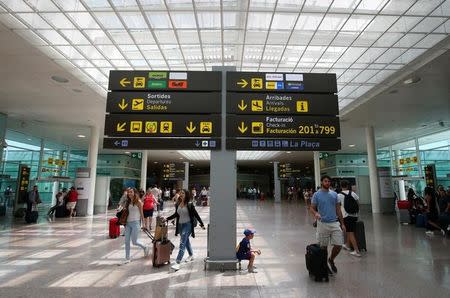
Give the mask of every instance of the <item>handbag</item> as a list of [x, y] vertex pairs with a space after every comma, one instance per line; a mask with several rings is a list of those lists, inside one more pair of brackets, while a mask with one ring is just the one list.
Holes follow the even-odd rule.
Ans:
[[116, 215], [118, 218], [119, 219], [118, 222], [120, 225], [126, 225], [128, 216], [129, 214], [128, 207], [129, 209], [129, 204], [130, 204], [129, 200], [128, 200], [125, 207], [116, 214]]

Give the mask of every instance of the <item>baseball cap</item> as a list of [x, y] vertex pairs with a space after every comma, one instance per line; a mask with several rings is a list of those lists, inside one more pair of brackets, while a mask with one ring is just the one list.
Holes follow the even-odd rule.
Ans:
[[243, 233], [245, 236], [249, 236], [249, 235], [257, 233], [256, 232], [256, 230], [246, 229], [245, 229]]

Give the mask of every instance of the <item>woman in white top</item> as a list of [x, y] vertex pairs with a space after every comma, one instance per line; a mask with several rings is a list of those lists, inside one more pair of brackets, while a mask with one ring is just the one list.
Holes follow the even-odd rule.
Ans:
[[142, 221], [142, 228], [145, 228], [144, 224], [143, 205], [139, 198], [137, 190], [133, 188], [127, 188], [127, 200], [125, 204], [124, 208], [128, 209], [128, 213], [127, 222], [125, 226], [125, 255], [126, 259], [123, 264], [129, 263], [131, 261], [130, 250], [130, 240], [132, 241], [133, 245], [141, 247], [144, 251], [144, 256], [147, 257], [149, 253], [149, 247], [144, 246], [142, 243], [138, 242], [138, 237], [140, 230], [140, 224]]

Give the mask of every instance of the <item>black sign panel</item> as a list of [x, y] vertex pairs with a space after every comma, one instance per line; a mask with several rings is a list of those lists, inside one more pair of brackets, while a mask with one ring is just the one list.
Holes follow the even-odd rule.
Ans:
[[227, 113], [238, 114], [269, 114], [274, 115], [278, 114], [307, 115], [328, 115], [333, 116], [338, 114], [338, 100], [337, 95], [329, 94], [319, 94], [267, 93], [250, 93], [228, 92], [227, 95]]
[[196, 91], [221, 91], [221, 72], [181, 71], [110, 71], [109, 84], [108, 89], [112, 91]]
[[185, 115], [175, 114], [153, 115], [138, 115], [116, 114], [106, 115], [105, 124], [105, 135], [114, 137], [118, 136], [123, 137], [216, 137], [221, 135], [221, 122], [220, 115]]
[[121, 149], [140, 150], [144, 149], [157, 150], [174, 150], [178, 149], [189, 150], [220, 150], [221, 140], [220, 138], [212, 138], [208, 139], [202, 138], [104, 138], [103, 143], [103, 148], [108, 149]]
[[182, 163], [164, 163], [162, 169], [162, 176], [164, 180], [184, 180], [185, 176], [185, 165]]
[[291, 163], [280, 163], [278, 166], [278, 176], [280, 180], [283, 180], [288, 179], [292, 177], [295, 177], [296, 178], [301, 176], [301, 171], [299, 168], [295, 168]]
[[107, 98], [107, 103], [106, 112], [113, 113], [126, 113], [130, 114], [149, 113], [193, 113], [197, 114], [208, 113], [220, 113], [221, 109], [221, 92], [109, 92]]
[[307, 93], [337, 93], [337, 83], [335, 74], [321, 74], [309, 73], [305, 74], [295, 73], [268, 73], [246, 72], [227, 72], [227, 91], [258, 92], [284, 92]]
[[314, 138], [335, 138], [340, 136], [340, 130], [339, 119], [336, 117], [302, 116], [267, 116], [231, 115], [227, 117], [227, 137], [262, 137], [285, 138], [303, 138], [307, 137]]
[[27, 202], [27, 197], [30, 179], [30, 175], [31, 171], [30, 167], [26, 165], [20, 165], [19, 168], [18, 182], [16, 195], [17, 197], [16, 199], [18, 204], [22, 204]]
[[252, 138], [241, 138], [237, 139], [233, 138], [227, 138], [226, 145], [226, 150], [249, 150], [256, 151], [260, 150], [265, 151], [330, 151], [338, 151], [341, 147], [341, 143], [340, 139], [331, 138], [313, 139], [306, 138], [296, 139], [292, 139]]

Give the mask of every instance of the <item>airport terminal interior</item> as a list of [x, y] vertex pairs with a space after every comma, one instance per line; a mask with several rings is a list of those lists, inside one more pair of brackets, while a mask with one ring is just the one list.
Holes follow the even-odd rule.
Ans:
[[450, 297], [450, 0], [0, 0], [0, 297]]

